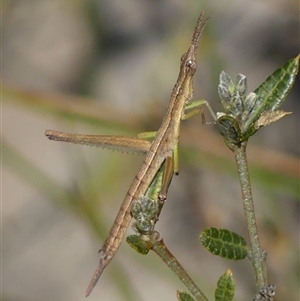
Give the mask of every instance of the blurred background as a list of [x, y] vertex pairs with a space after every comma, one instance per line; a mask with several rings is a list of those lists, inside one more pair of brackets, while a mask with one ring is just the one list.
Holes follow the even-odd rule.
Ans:
[[[2, 1], [2, 117], [1, 134], [3, 159], [1, 180], [2, 214], [2, 301], [65, 300], [85, 300], [84, 293], [99, 260], [98, 250], [106, 237], [121, 203], [143, 160], [141, 156], [58, 142], [49, 141], [44, 135], [46, 128], [77, 133], [135, 135], [140, 132], [158, 129], [168, 103], [169, 96], [178, 76], [180, 57], [188, 48], [197, 17], [203, 9], [210, 18], [201, 40], [197, 59], [198, 69], [194, 79], [194, 99], [207, 99], [215, 111], [221, 110], [217, 94], [218, 76], [223, 69], [234, 78], [238, 72], [247, 75], [249, 91], [253, 91], [266, 77], [299, 52], [299, 2], [291, 0], [250, 1], [246, 0], [202, 1], [189, 0], [141, 1], [132, 0], [96, 1], [38, 0]], [[209, 226], [227, 228], [247, 238], [247, 233], [236, 169], [232, 155], [213, 125], [202, 126], [200, 116], [183, 122], [180, 143], [180, 175], [173, 180], [166, 203], [157, 226], [168, 247], [212, 301], [218, 277], [231, 267], [236, 283], [236, 300], [252, 300], [255, 289], [254, 274], [248, 261], [233, 262], [210, 255], [199, 243], [199, 232]], [[294, 113], [261, 130], [249, 141], [249, 164], [261, 245], [268, 253], [269, 282], [277, 285], [276, 300], [297, 301], [299, 290], [299, 90], [297, 82], [282, 108]], [[176, 290], [187, 290], [155, 254], [140, 255], [123, 242], [114, 260], [106, 269], [88, 300], [176, 300]]]

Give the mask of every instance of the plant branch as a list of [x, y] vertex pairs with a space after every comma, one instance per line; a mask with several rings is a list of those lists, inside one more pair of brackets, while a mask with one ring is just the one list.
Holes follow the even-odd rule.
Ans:
[[151, 249], [164, 261], [169, 268], [173, 271], [189, 290], [195, 298], [198, 301], [208, 301], [207, 297], [206, 297], [200, 289], [194, 282], [182, 266], [169, 250], [162, 239], [159, 239], [153, 244]]
[[248, 170], [246, 154], [246, 150], [247, 142], [242, 142], [240, 147], [235, 146], [233, 150], [238, 170], [240, 180], [244, 210], [246, 217], [247, 225], [250, 241], [250, 246], [251, 254], [250, 259], [254, 269], [255, 274], [257, 291], [259, 291], [263, 287], [267, 285], [267, 279], [266, 256], [260, 245], [259, 240], [258, 233], [255, 216], [253, 200], [252, 195]]

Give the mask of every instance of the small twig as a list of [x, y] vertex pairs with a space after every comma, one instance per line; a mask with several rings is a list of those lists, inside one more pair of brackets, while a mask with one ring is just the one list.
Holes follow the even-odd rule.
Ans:
[[240, 146], [241, 147], [235, 146], [233, 150], [238, 170], [240, 181], [241, 186], [244, 209], [246, 217], [247, 225], [250, 241], [250, 246], [251, 254], [250, 259], [254, 269], [255, 274], [257, 291], [258, 291], [263, 287], [267, 285], [267, 270], [265, 261], [266, 257], [265, 253], [260, 246], [255, 216], [253, 200], [252, 195], [248, 170], [246, 154], [246, 150], [247, 142], [242, 142]]
[[208, 301], [207, 297], [204, 295], [200, 289], [194, 282], [190, 277], [185, 270], [178, 261], [169, 250], [166, 246], [162, 238], [153, 243], [152, 248], [151, 248], [166, 264], [178, 277], [190, 291], [197, 301]]

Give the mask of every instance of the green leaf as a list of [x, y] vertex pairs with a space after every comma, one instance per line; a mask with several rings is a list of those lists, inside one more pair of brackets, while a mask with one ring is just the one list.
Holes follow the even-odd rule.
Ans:
[[255, 123], [259, 118], [262, 112], [270, 110], [275, 111], [283, 102], [286, 98], [288, 94], [294, 83], [296, 76], [298, 72], [300, 54], [297, 57], [290, 60], [268, 77], [254, 92], [257, 96], [255, 103], [247, 118], [241, 128], [242, 132], [248, 137], [254, 134], [258, 130], [254, 126]]
[[177, 291], [177, 299], [180, 301], [195, 301], [195, 300], [192, 296], [185, 292], [181, 292]]
[[232, 273], [230, 269], [228, 269], [225, 274], [224, 274], [219, 278], [215, 292], [215, 301], [232, 301], [234, 296], [235, 286], [235, 282], [234, 282]]
[[231, 145], [235, 145], [239, 147], [240, 147], [241, 143], [243, 140], [242, 134], [241, 133], [240, 128], [235, 118], [228, 115], [223, 115], [217, 119], [217, 125], [220, 132], [223, 137], [224, 137], [226, 145], [230, 148]]
[[159, 205], [157, 201], [149, 198], [143, 195], [139, 199], [132, 202], [131, 211], [132, 216], [135, 220], [136, 221], [134, 225], [137, 232], [142, 233], [144, 234], [153, 232], [159, 209]]
[[201, 232], [200, 237], [200, 241], [203, 246], [210, 252], [215, 255], [217, 255], [224, 258], [236, 260], [244, 259], [247, 255], [248, 251], [247, 247], [246, 242], [243, 237], [240, 236], [234, 232], [230, 231], [226, 229], [219, 229], [212, 227], [205, 229]]
[[131, 247], [139, 253], [145, 255], [148, 253], [152, 246], [152, 242], [151, 241], [147, 241], [141, 238], [143, 237], [136, 235], [131, 235], [126, 238], [126, 241], [129, 245]]
[[246, 96], [247, 86], [247, 79], [245, 75], [239, 74], [235, 77], [237, 78], [234, 84], [229, 75], [226, 72], [222, 71], [220, 75], [220, 83], [218, 86], [218, 92], [220, 99], [222, 105], [225, 110], [227, 115], [231, 115], [235, 117], [239, 116], [243, 110], [244, 106], [244, 101]]

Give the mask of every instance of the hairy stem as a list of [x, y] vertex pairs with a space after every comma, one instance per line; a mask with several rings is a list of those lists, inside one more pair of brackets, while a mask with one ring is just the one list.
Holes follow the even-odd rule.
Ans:
[[166, 264], [179, 278], [189, 290], [195, 298], [198, 301], [208, 301], [207, 297], [206, 297], [194, 282], [185, 270], [178, 261], [169, 250], [164, 243], [162, 239], [159, 240], [158, 240], [152, 245], [152, 249]]
[[246, 150], [247, 142], [242, 142], [240, 147], [234, 147], [234, 153], [239, 175], [242, 193], [243, 202], [250, 242], [250, 246], [251, 254], [250, 259], [255, 273], [257, 292], [263, 287], [267, 285], [267, 279], [266, 256], [260, 245], [259, 240], [258, 233], [255, 216], [253, 200], [252, 196], [249, 176], [247, 162], [246, 154]]

